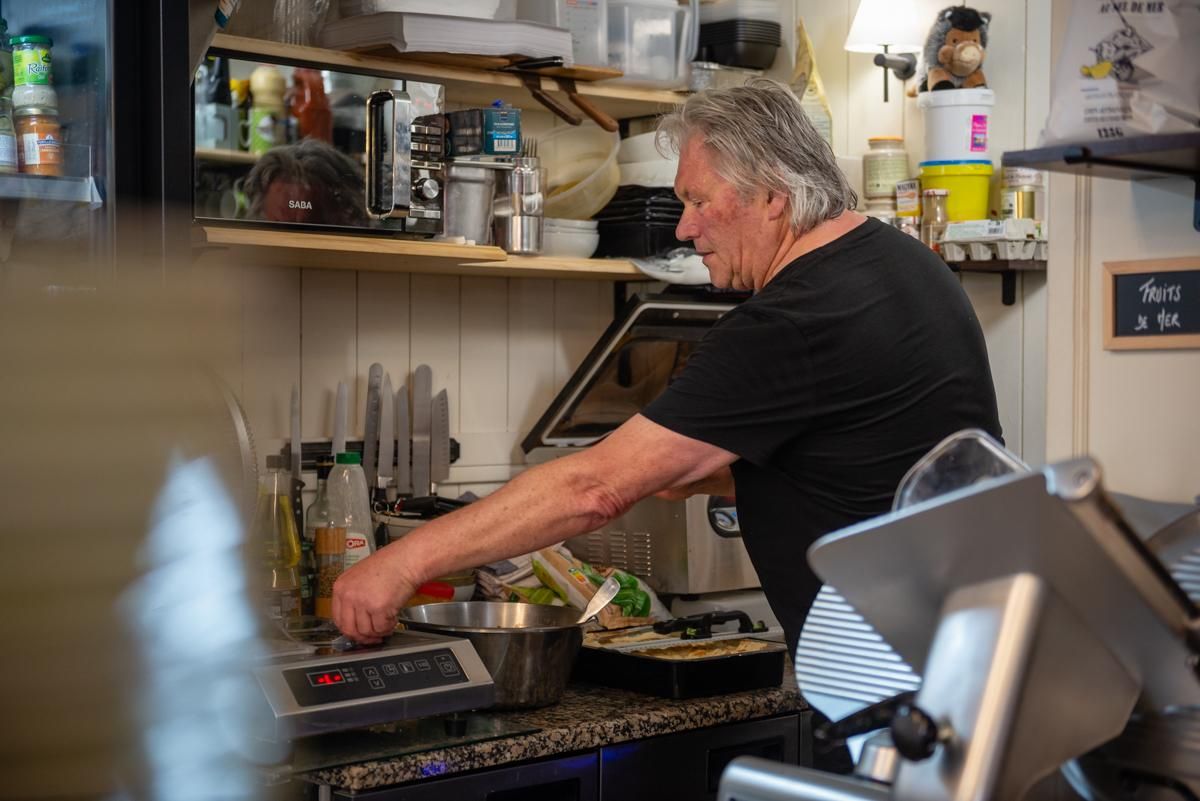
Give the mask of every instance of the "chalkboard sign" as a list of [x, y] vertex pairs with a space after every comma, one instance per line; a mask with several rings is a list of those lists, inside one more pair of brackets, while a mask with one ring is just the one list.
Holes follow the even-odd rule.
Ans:
[[1105, 318], [1104, 347], [1110, 350], [1133, 349], [1200, 348], [1200, 258], [1105, 262]]

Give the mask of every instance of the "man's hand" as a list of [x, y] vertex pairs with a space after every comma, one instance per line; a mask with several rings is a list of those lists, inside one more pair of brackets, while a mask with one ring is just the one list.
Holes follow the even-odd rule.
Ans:
[[731, 497], [735, 494], [733, 477], [729, 467], [725, 466], [705, 478], [686, 484], [661, 491], [654, 495], [658, 498], [670, 501], [685, 500], [693, 495], [702, 494]]
[[399, 543], [393, 543], [370, 557], [355, 564], [338, 578], [334, 586], [332, 605], [334, 623], [347, 637], [358, 643], [376, 643], [393, 632], [396, 624], [398, 611], [416, 590], [416, 586], [403, 571], [403, 553]]

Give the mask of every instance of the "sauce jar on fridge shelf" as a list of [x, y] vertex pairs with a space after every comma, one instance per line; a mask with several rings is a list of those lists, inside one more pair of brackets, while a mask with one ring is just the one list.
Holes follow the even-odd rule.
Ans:
[[49, 108], [57, 107], [57, 99], [53, 88], [51, 55], [52, 39], [44, 36], [31, 35], [14, 37], [9, 41], [12, 47], [13, 81], [12, 99], [14, 108], [32, 107]]
[[23, 107], [17, 109], [14, 118], [20, 172], [48, 176], [61, 176], [63, 172], [63, 144], [57, 109], [42, 107]]
[[0, 94], [0, 174], [9, 174], [18, 172], [17, 138], [11, 111], [11, 101]]

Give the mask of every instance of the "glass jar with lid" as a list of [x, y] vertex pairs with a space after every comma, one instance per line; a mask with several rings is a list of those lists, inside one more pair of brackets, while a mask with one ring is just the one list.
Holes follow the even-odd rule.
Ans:
[[863, 156], [864, 194], [866, 199], [895, 199], [896, 183], [909, 178], [908, 158], [903, 138], [898, 136], [879, 136], [868, 138], [869, 150]]
[[18, 172], [19, 163], [17, 152], [17, 139], [12, 114], [12, 104], [9, 98], [0, 95], [0, 174], [9, 174]]
[[63, 172], [63, 142], [56, 108], [23, 107], [16, 110], [13, 118], [17, 141], [17, 153], [20, 172], [48, 176], [61, 176]]
[[12, 47], [13, 79], [12, 101], [14, 109], [20, 110], [27, 107], [50, 108], [57, 108], [57, 98], [53, 85], [51, 57], [52, 40], [48, 37], [35, 35], [13, 37], [10, 41]]
[[940, 253], [940, 246], [949, 219], [947, 209], [949, 191], [941, 188], [931, 188], [923, 190], [922, 197], [922, 211], [921, 240], [935, 251]]
[[0, 18], [0, 97], [11, 99], [13, 84], [13, 64], [12, 51], [8, 34], [7, 22], [4, 18]]

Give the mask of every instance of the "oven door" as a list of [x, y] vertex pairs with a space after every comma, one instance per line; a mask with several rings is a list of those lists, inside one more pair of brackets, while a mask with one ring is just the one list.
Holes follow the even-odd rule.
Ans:
[[[236, 53], [213, 48], [197, 70], [194, 86], [194, 219], [203, 223], [274, 227], [335, 233], [431, 236], [441, 233], [444, 144], [443, 86], [305, 66], [243, 59]], [[394, 102], [372, 104], [379, 118], [403, 121], [405, 130], [376, 129], [374, 147], [368, 134], [369, 99], [374, 95]], [[381, 197], [381, 188], [389, 201], [385, 210], [372, 212], [367, 196]]]

